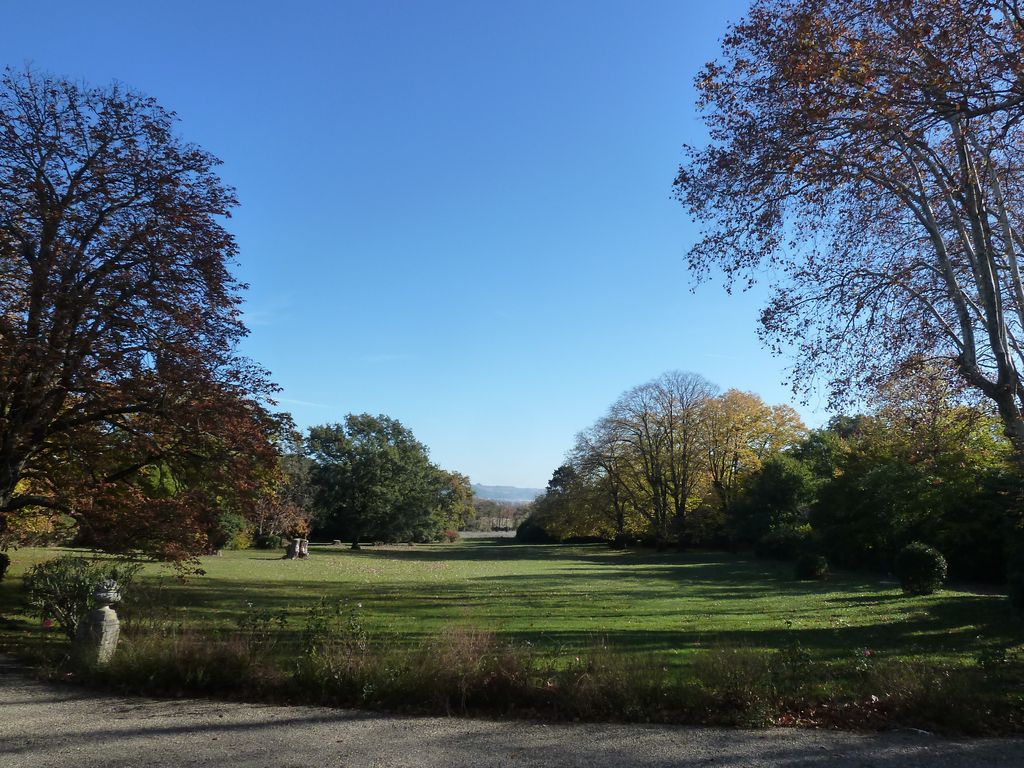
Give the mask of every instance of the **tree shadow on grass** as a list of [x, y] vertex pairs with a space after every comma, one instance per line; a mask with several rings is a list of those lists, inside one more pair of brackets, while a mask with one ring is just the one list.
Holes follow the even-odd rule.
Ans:
[[458, 544], [374, 545], [364, 545], [358, 551], [346, 546], [310, 546], [311, 555], [416, 561], [495, 561], [591, 559], [603, 551], [606, 556], [614, 553], [602, 545], [531, 545], [517, 544], [512, 539], [469, 539]]
[[[840, 585], [785, 581], [758, 583], [759, 568], [707, 558], [708, 562], [648, 565], [642, 572], [626, 566], [585, 570], [568, 567], [545, 573], [488, 575], [448, 582], [327, 583], [310, 580], [264, 583], [205, 577], [177, 590], [174, 603], [191, 615], [214, 616], [222, 625], [232, 626], [252, 602], [260, 610], [290, 614], [293, 638], [304, 615], [321, 596], [363, 604], [367, 626], [387, 631], [393, 642], [412, 645], [454, 623], [494, 628], [502, 639], [551, 649], [566, 648], [583, 649], [603, 642], [629, 652], [687, 651], [698, 647], [735, 646], [770, 649], [799, 643], [820, 658], [843, 658], [862, 648], [900, 655], [956, 655], [1014, 643], [1019, 633], [1003, 600], [996, 596], [951, 594], [916, 600], [883, 592], [868, 580]], [[684, 586], [692, 593], [677, 618], [665, 615]], [[834, 595], [838, 589], [859, 591], [853, 595]], [[881, 610], [876, 614], [863, 612], [874, 606]], [[893, 620], [893, 608], [904, 608]], [[757, 618], [743, 627], [745, 617]]]
[[[584, 572], [587, 579], [655, 578], [690, 584], [702, 583], [718, 589], [735, 587], [735, 594], [720, 592], [719, 598], [745, 597], [757, 592], [763, 593], [781, 590], [791, 594], [806, 594], [828, 590], [819, 582], [795, 581], [792, 575], [792, 564], [775, 561], [743, 558], [730, 553], [713, 551], [657, 552], [650, 550], [612, 550], [603, 545], [532, 545], [492, 543], [486, 539], [454, 546], [441, 544], [433, 545], [369, 547], [357, 551], [327, 547], [311, 550], [315, 556], [410, 562], [414, 563], [540, 561], [565, 563], [567, 567], [560, 569], [561, 574], [568, 575], [581, 566], [599, 566]], [[844, 589], [878, 590], [877, 579], [848, 575], [824, 584], [834, 586], [840, 583]]]

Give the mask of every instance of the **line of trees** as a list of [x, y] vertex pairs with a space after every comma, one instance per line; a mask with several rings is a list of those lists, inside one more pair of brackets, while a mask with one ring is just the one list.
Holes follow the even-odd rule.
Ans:
[[399, 421], [384, 415], [349, 414], [343, 422], [310, 427], [305, 438], [293, 431], [281, 440], [275, 482], [243, 513], [225, 510], [211, 536], [214, 547], [243, 548], [250, 546], [272, 549], [282, 546], [292, 536], [348, 540], [356, 550], [365, 541], [406, 542], [436, 541], [466, 526], [475, 516], [473, 491], [468, 476], [441, 469], [430, 461], [428, 449]]
[[539, 529], [559, 539], [581, 536], [600, 536], [620, 541], [639, 536], [661, 545], [699, 540], [709, 518], [722, 517], [732, 508], [742, 480], [760, 468], [765, 460], [793, 445], [807, 431], [796, 412], [787, 405], [768, 406], [758, 395], [731, 389], [719, 395], [717, 387], [696, 374], [673, 371], [625, 392], [594, 425], [579, 435], [566, 463], [555, 471], [545, 494], [536, 502], [526, 530]]
[[877, 389], [867, 414], [834, 417], [825, 428], [807, 431], [788, 406], [767, 406], [756, 395], [730, 390], [720, 395], [706, 381], [692, 374], [670, 373], [624, 394], [594, 426], [579, 435], [566, 463], [557, 470], [520, 531], [526, 540], [604, 539], [620, 546], [639, 539], [650, 545], [678, 544], [746, 550], [769, 558], [794, 559], [803, 554], [822, 554], [835, 566], [891, 571], [897, 552], [912, 542], [925, 542], [944, 554], [954, 578], [1001, 583], [1015, 570], [1012, 547], [1020, 520], [1016, 505], [1020, 484], [1001, 419], [982, 401], [966, 400], [967, 391], [950, 384], [932, 365], [921, 365], [912, 374]]
[[[209, 512], [204, 518], [176, 517], [181, 530], [168, 537], [161, 528], [142, 540], [131, 533], [140, 522], [111, 517], [122, 534], [116, 547], [95, 537], [96, 517], [86, 527], [66, 516], [62, 522], [47, 509], [29, 507], [9, 518], [3, 544], [71, 543], [124, 551], [139, 550], [154, 554], [139, 543], [167, 548], [186, 538], [193, 546], [183, 557], [168, 558], [184, 564], [192, 557], [225, 548], [279, 548], [288, 538], [313, 536], [350, 541], [357, 550], [361, 541], [410, 542], [437, 541], [469, 526], [477, 516], [473, 489], [467, 475], [442, 469], [430, 461], [428, 449], [400, 421], [383, 415], [349, 414], [343, 423], [312, 427], [305, 438], [291, 428], [283, 430], [267, 443], [271, 457], [258, 486], [244, 496], [224, 494], [199, 511]], [[170, 511], [195, 498], [195, 492], [212, 493], [204, 478], [183, 474], [175, 464], [164, 462], [143, 465], [132, 486], [142, 502], [167, 512], [169, 524], [175, 520]], [[290, 418], [283, 414], [280, 421], [290, 424]], [[512, 512], [504, 512], [510, 526]]]
[[521, 502], [499, 501], [488, 499], [475, 498], [473, 502], [474, 518], [464, 521], [464, 529], [475, 531], [514, 531], [526, 516], [530, 507], [529, 502]]
[[833, 418], [826, 429], [816, 430], [788, 452], [775, 458], [748, 482], [724, 533], [734, 545], [751, 546], [765, 556], [792, 557], [808, 550], [823, 554], [839, 566], [890, 571], [898, 551], [913, 541], [925, 542], [940, 551], [948, 561], [952, 577], [1002, 583], [1010, 571], [1008, 560], [1017, 522], [1015, 504], [1020, 480], [1010, 460], [1014, 451], [999, 417], [981, 404], [964, 402], [963, 393], [925, 367], [910, 378], [882, 387], [869, 414]]

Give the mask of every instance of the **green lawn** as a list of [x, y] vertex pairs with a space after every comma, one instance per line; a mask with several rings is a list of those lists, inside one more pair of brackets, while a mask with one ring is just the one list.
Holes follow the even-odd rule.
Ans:
[[[501, 638], [567, 654], [603, 642], [624, 652], [654, 652], [667, 664], [684, 663], [694, 649], [730, 647], [777, 649], [797, 641], [818, 660], [847, 659], [870, 648], [873, 656], [958, 663], [972, 660], [985, 648], [1019, 647], [1022, 627], [1011, 618], [1004, 596], [951, 589], [928, 597], [906, 598], [893, 583], [862, 574], [840, 574], [823, 583], [793, 581], [791, 565], [705, 552], [665, 553], [612, 551], [603, 546], [529, 546], [488, 539], [446, 544], [366, 548], [355, 553], [346, 547], [312, 547], [309, 560], [285, 561], [277, 553], [253, 550], [230, 552], [201, 561], [206, 573], [181, 584], [168, 569], [148, 564], [138, 586], [146, 611], [199, 629], [233, 628], [249, 604], [289, 614], [288, 632], [298, 632], [307, 609], [323, 596], [360, 603], [367, 629], [382, 631], [390, 642], [413, 645], [453, 623], [493, 630]], [[1, 638], [10, 646], [41, 636], [37, 624], [20, 608], [20, 575], [34, 563], [67, 551], [58, 549], [21, 549], [11, 552], [12, 567], [0, 588]]]

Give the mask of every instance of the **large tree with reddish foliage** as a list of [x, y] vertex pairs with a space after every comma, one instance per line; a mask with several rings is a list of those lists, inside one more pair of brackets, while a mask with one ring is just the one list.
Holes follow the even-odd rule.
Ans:
[[727, 30], [720, 59], [708, 65], [696, 80], [711, 140], [705, 147], [692, 147], [675, 183], [679, 197], [706, 231], [689, 256], [693, 270], [704, 276], [715, 266], [740, 283], [772, 274], [777, 288], [763, 315], [763, 332], [774, 345], [798, 347], [793, 371], [800, 382], [825, 377], [837, 397], [859, 385], [876, 385], [908, 365], [939, 364], [993, 401], [1019, 457], [1024, 458], [1024, 294], [1019, 263], [1024, 216], [1024, 15], [1017, 0], [754, 0], [747, 17]]
[[0, 82], [0, 535], [11, 516], [26, 508], [49, 509], [74, 517], [87, 540], [109, 548], [135, 548], [176, 560], [203, 550], [212, 521], [225, 508], [259, 492], [273, 472], [275, 453], [269, 437], [278, 426], [263, 405], [271, 388], [264, 371], [237, 355], [235, 347], [246, 332], [240, 318], [240, 285], [228, 271], [237, 247], [222, 222], [235, 204], [234, 192], [216, 176], [217, 158], [174, 135], [175, 117], [151, 99], [119, 86], [93, 88], [31, 72], [6, 71]]

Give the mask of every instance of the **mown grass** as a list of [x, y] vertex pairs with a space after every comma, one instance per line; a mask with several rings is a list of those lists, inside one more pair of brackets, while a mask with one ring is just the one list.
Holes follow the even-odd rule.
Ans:
[[[776, 720], [822, 720], [821, 706], [841, 702], [871, 711], [858, 720], [878, 724], [912, 701], [936, 697], [984, 695], [976, 705], [996, 713], [996, 731], [1016, 730], [1023, 705], [1019, 692], [1024, 635], [1002, 595], [951, 589], [926, 597], [905, 597], [894, 583], [865, 575], [839, 574], [825, 582], [795, 582], [791, 564], [748, 559], [724, 553], [616, 551], [600, 546], [526, 546], [500, 540], [475, 540], [449, 544], [367, 548], [313, 547], [308, 560], [286, 561], [274, 552], [240, 551], [203, 559], [204, 575], [181, 582], [160, 566], [148, 565], [123, 611], [126, 639], [121, 685], [144, 677], [157, 692], [171, 692], [177, 680], [183, 689], [215, 693], [227, 684], [208, 675], [232, 667], [226, 657], [211, 662], [202, 646], [219, 637], [220, 650], [253, 664], [252, 632], [239, 634], [239, 624], [258, 616], [281, 616], [283, 625], [267, 621], [259, 634], [259, 668], [277, 680], [303, 678], [318, 700], [388, 706], [418, 701], [429, 710], [474, 709], [466, 703], [486, 699], [489, 711], [501, 697], [470, 693], [462, 673], [436, 668], [448, 649], [470, 641], [464, 654], [446, 665], [469, 665], [477, 685], [494, 687], [499, 678], [526, 710], [606, 718], [621, 710], [622, 686], [644, 685], [646, 704], [633, 706], [631, 719], [662, 719], [720, 721], [711, 710], [725, 706], [747, 713], [752, 702]], [[35, 563], [63, 552], [55, 549], [23, 549], [12, 552], [12, 569], [0, 589], [0, 609], [5, 617], [0, 638], [9, 651], [62, 647], [56, 632], [43, 632], [19, 604], [19, 576]], [[310, 609], [323, 597], [358, 610], [359, 627], [370, 639], [373, 653], [321, 653], [314, 673], [303, 645]], [[189, 658], [200, 655], [167, 677], [153, 668], [152, 658]], [[429, 685], [447, 692], [454, 673], [461, 693], [417, 697], [410, 687]], [[701, 693], [672, 698], [685, 681], [698, 681]], [[592, 711], [581, 703], [587, 695], [611, 702]], [[188, 681], [205, 662], [211, 666], [203, 684]], [[558, 699], [552, 691], [571, 689], [574, 701]], [[334, 684], [311, 685], [310, 680], [333, 676]], [[909, 691], [896, 703], [888, 689]]]

